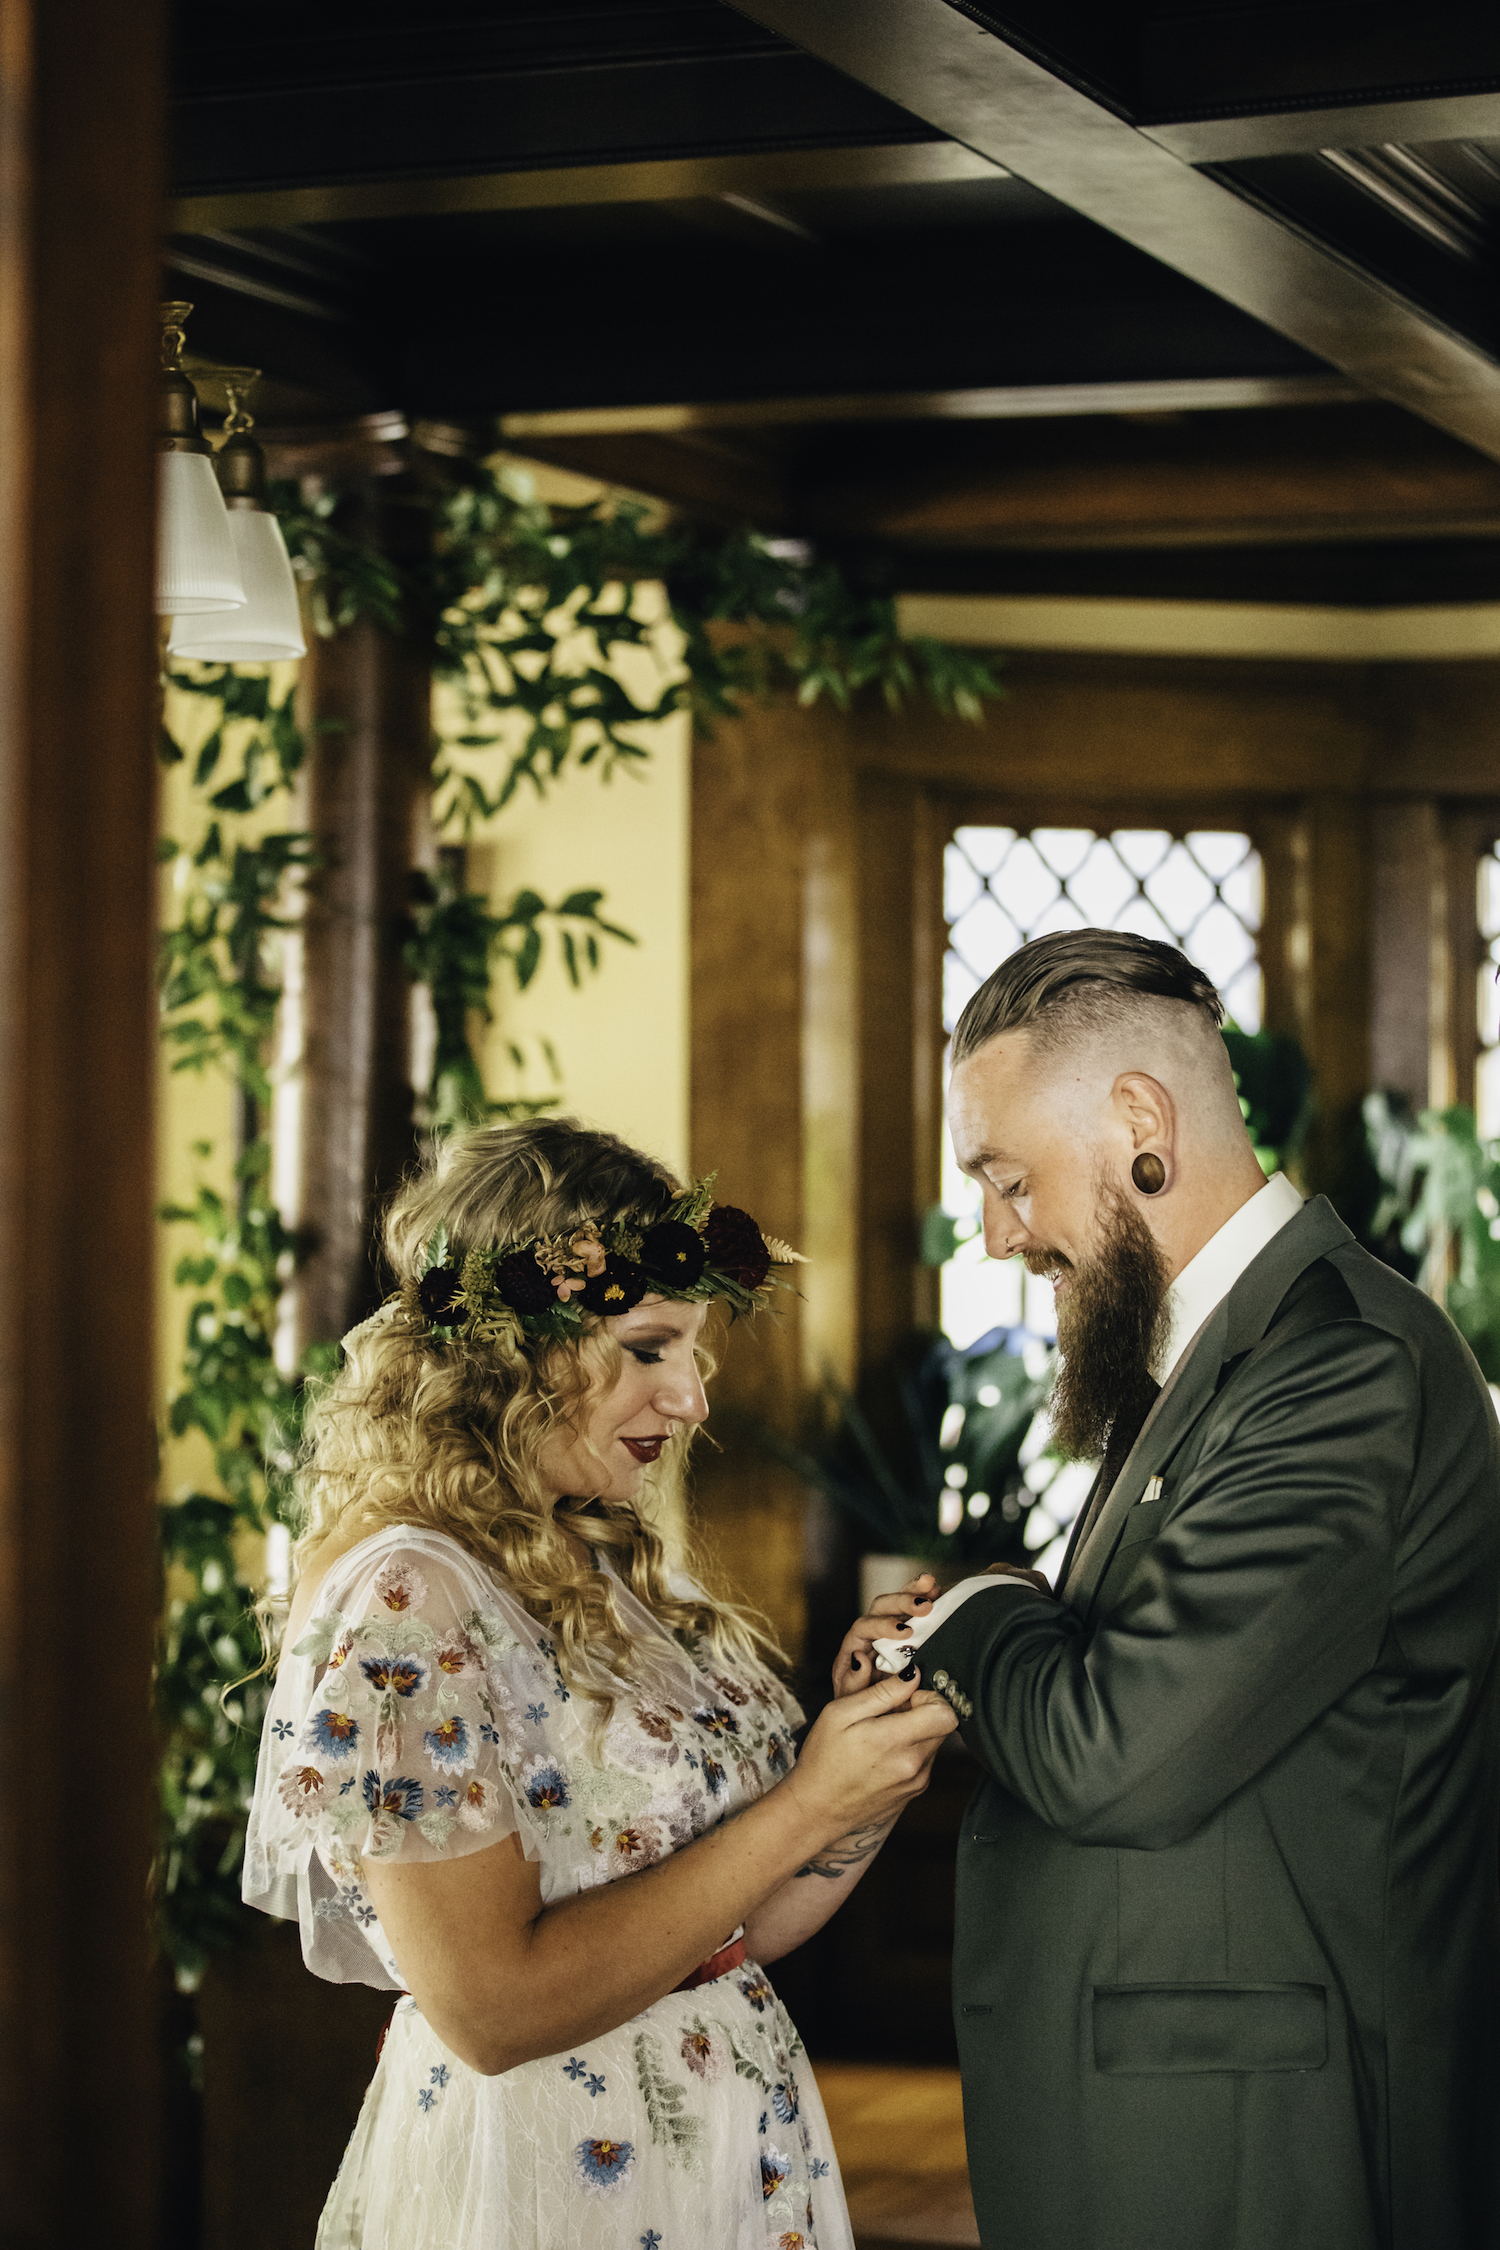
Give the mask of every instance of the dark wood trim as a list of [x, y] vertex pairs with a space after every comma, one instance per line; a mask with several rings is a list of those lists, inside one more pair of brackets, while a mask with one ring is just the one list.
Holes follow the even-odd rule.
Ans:
[[1141, 133], [1186, 163], [1200, 165], [1269, 156], [1318, 153], [1324, 149], [1367, 149], [1387, 144], [1500, 137], [1500, 91], [1480, 91], [1272, 111], [1141, 125]]
[[979, 22], [938, 0], [733, 0], [741, 12], [784, 36], [1289, 338], [1363, 384], [1496, 458], [1500, 456], [1500, 370], [1484, 351], [1311, 236], [1245, 200]]
[[[159, 1596], [153, 1497], [153, 1091], [158, 1063], [152, 973], [157, 637], [152, 605], [163, 77], [161, 9], [149, 0], [0, 0], [0, 743], [0, 1360], [0, 1790], [15, 1812], [12, 1846], [0, 1857], [0, 2136], [6, 2151], [5, 2240], [23, 2246], [107, 2241], [123, 2250], [157, 2250], [160, 2140], [156, 2023], [146, 1904], [158, 1822], [149, 1683]], [[91, 1826], [82, 1797], [38, 1802], [52, 1722], [95, 1727], [94, 1764], [110, 1778]], [[109, 1656], [93, 1677], [68, 1688], [68, 1655], [85, 1643]]]

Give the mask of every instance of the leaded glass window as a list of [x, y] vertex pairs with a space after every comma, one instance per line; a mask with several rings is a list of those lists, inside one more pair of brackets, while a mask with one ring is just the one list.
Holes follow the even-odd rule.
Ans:
[[1493, 844], [1479, 857], [1477, 906], [1480, 955], [1477, 980], [1477, 1046], [1475, 1076], [1475, 1108], [1479, 1135], [1489, 1140], [1500, 1136], [1500, 985], [1496, 985], [1500, 972], [1500, 845]]

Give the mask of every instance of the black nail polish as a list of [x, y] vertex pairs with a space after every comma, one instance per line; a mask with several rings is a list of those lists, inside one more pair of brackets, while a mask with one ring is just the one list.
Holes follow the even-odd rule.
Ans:
[[915, 1655], [912, 1655], [897, 1676], [904, 1681], [909, 1681], [916, 1677], [918, 1668]]

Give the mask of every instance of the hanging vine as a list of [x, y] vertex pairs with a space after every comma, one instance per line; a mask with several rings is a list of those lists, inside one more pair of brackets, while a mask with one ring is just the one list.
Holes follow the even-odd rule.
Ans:
[[[270, 1196], [270, 1048], [281, 993], [280, 942], [317, 870], [312, 838], [273, 817], [290, 796], [306, 752], [293, 712], [291, 668], [190, 665], [172, 672], [160, 747], [165, 763], [189, 766], [196, 832], [160, 845], [174, 890], [161, 945], [162, 1034], [174, 1070], [223, 1072], [234, 1086], [239, 1127], [230, 1197], [202, 1183], [191, 1202], [164, 1208], [165, 1223], [192, 1230], [174, 1277], [190, 1294], [168, 1430], [207, 1442], [215, 1485], [164, 1502], [160, 1521], [168, 1587], [158, 1686], [163, 1745], [159, 1904], [163, 1941], [184, 1987], [242, 1927], [238, 1874], [265, 1695], [252, 1610], [263, 1535], [293, 1524], [293, 1479], [307, 1375], [335, 1362], [331, 1340], [291, 1374], [277, 1364], [278, 1303], [300, 1250]], [[846, 706], [868, 688], [896, 707], [915, 695], [970, 721], [1002, 690], [985, 660], [935, 641], [902, 639], [890, 601], [857, 592], [834, 565], [785, 555], [751, 534], [720, 538], [652, 524], [639, 506], [544, 508], [521, 480], [476, 469], [460, 484], [428, 491], [432, 538], [419, 562], [398, 562], [350, 532], [344, 494], [282, 486], [273, 495], [317, 631], [332, 636], [360, 619], [421, 639], [462, 717], [434, 757], [434, 817], [440, 833], [465, 835], [506, 808], [524, 784], [541, 796], [573, 766], [607, 778], [650, 758], [643, 730], [685, 708], [706, 725], [777, 689]], [[490, 1018], [496, 973], [528, 986], [552, 942], [573, 985], [600, 969], [606, 944], [636, 941], [603, 913], [604, 891], [581, 883], [552, 905], [525, 888], [500, 909], [464, 887], [448, 854], [435, 877], [418, 878], [404, 960], [431, 996], [437, 1043], [421, 1121], [429, 1131], [549, 1106], [556, 1095], [492, 1101], [469, 1037], [473, 1022]], [[655, 687], [639, 701], [620, 675]]]

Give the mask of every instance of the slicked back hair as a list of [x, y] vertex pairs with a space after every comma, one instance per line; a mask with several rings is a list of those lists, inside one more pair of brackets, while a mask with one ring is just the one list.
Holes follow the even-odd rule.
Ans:
[[1036, 938], [1010, 955], [973, 995], [963, 1011], [953, 1037], [951, 1059], [956, 1066], [995, 1036], [1024, 1028], [1033, 1032], [1037, 1048], [1044, 1053], [1120, 1020], [1138, 999], [1169, 1000], [1199, 1011], [1205, 1024], [1217, 1030], [1224, 1021], [1224, 1008], [1214, 985], [1181, 951], [1165, 943], [1130, 933], [1088, 928]]

